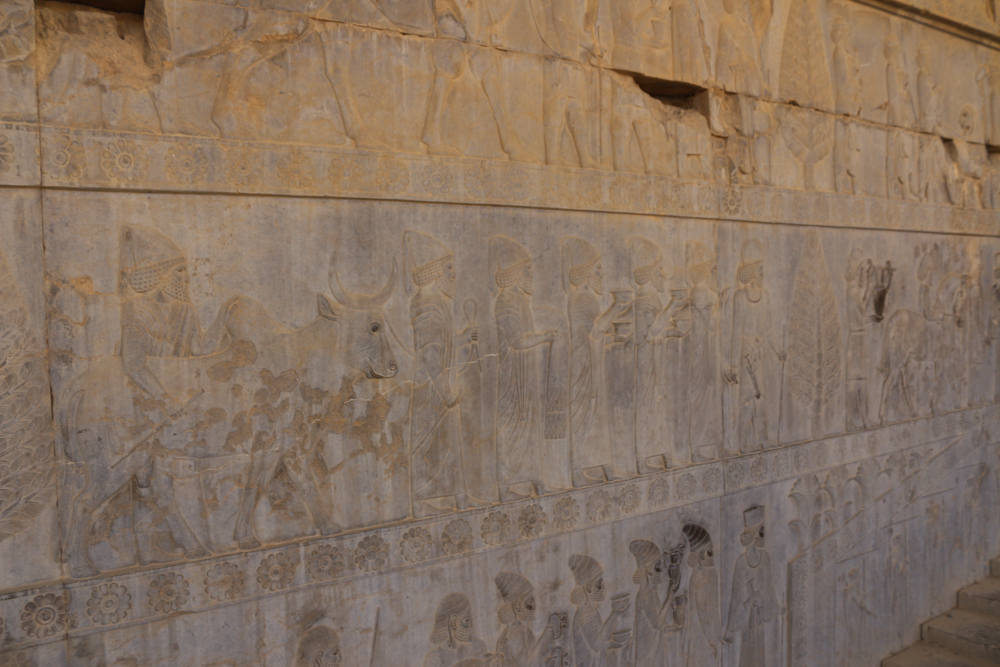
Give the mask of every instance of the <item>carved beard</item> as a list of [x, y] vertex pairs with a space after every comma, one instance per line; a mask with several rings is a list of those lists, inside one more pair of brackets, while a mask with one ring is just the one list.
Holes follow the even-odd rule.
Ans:
[[461, 619], [453, 618], [452, 625], [452, 640], [455, 642], [468, 643], [473, 640], [473, 632], [471, 627], [464, 627], [461, 621]]
[[526, 294], [531, 295], [533, 287], [531, 277], [527, 271], [522, 271], [517, 284], [520, 289]]
[[449, 278], [445, 277], [441, 277], [438, 282], [438, 286], [441, 292], [450, 299], [454, 299], [456, 282], [455, 277]]
[[185, 281], [172, 274], [165, 282], [163, 286], [163, 292], [177, 301], [187, 302], [189, 299], [188, 287]]
[[603, 277], [591, 272], [588, 277], [587, 283], [597, 296], [603, 294], [604, 288]]
[[339, 647], [331, 647], [321, 653], [316, 655], [313, 661], [313, 665], [316, 667], [339, 667], [341, 663]]

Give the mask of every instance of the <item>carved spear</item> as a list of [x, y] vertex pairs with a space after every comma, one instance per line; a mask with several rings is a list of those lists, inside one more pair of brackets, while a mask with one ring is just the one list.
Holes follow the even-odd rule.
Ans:
[[204, 393], [204, 390], [199, 390], [196, 394], [189, 399], [183, 406], [175, 412], [169, 415], [150, 430], [144, 437], [129, 448], [126, 453], [109, 466], [112, 469], [116, 468], [120, 463], [137, 449], [148, 441], [167, 424], [179, 416], [196, 400]]

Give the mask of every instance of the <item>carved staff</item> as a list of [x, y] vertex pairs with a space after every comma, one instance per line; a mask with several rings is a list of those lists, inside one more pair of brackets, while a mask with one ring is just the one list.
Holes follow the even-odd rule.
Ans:
[[783, 391], [785, 372], [785, 362], [787, 358], [786, 337], [786, 325], [782, 325], [782, 352], [786, 355], [784, 359], [781, 359], [781, 372], [779, 384], [778, 405], [778, 421], [775, 445], [781, 444], [780, 435], [782, 420]]
[[112, 469], [116, 468], [122, 461], [133, 453], [137, 449], [144, 444], [157, 433], [167, 424], [179, 416], [196, 400], [204, 393], [204, 390], [199, 390], [196, 394], [187, 401], [183, 406], [153, 427], [144, 437], [129, 448], [126, 453], [109, 466]]
[[372, 647], [370, 657], [369, 667], [374, 667], [375, 663], [375, 656], [379, 627], [380, 607], [377, 607], [376, 612], [374, 625]]

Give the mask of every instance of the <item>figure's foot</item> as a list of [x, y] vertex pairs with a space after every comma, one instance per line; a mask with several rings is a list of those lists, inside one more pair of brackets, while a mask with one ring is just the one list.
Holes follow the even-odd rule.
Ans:
[[262, 545], [260, 541], [253, 536], [249, 536], [242, 539], [237, 539], [238, 547], [242, 550], [252, 550], [260, 548]]
[[668, 457], [664, 454], [659, 454], [650, 456], [637, 460], [639, 474], [643, 475], [654, 474], [666, 471], [668, 468]]
[[71, 578], [78, 579], [82, 579], [92, 577], [100, 574], [100, 571], [90, 564], [86, 564], [71, 568], [70, 573]]
[[414, 508], [414, 512], [415, 518], [424, 518], [438, 516], [455, 512], [458, 510], [458, 502], [456, 496], [443, 496], [436, 498], [416, 501]]
[[319, 531], [320, 535], [325, 537], [337, 534], [343, 532], [342, 527], [335, 523], [328, 523], [319, 527]]
[[427, 144], [428, 154], [433, 155], [449, 157], [463, 157], [462, 152], [448, 145], [440, 140], [429, 141], [425, 139], [425, 143]]
[[467, 509], [483, 509], [491, 506], [495, 503], [478, 499], [470, 495], [467, 494], [459, 498], [458, 509], [464, 510]]
[[535, 485], [530, 482], [523, 482], [509, 485], [502, 488], [500, 495], [501, 502], [512, 502], [537, 496]]
[[186, 558], [190, 560], [195, 560], [205, 558], [211, 555], [211, 553], [205, 547], [199, 546], [193, 549], [189, 550], [186, 554]]

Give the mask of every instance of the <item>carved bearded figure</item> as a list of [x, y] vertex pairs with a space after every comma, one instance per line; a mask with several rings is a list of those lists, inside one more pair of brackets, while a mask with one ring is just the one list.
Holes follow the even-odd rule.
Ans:
[[685, 304], [690, 318], [690, 330], [683, 343], [685, 368], [684, 375], [688, 383], [689, 440], [693, 460], [698, 462], [717, 458], [722, 441], [721, 388], [722, 381], [719, 348], [720, 319], [718, 290], [715, 282], [716, 258], [705, 245], [696, 241], [689, 241], [686, 247], [686, 259], [687, 275], [690, 287]]
[[434, 647], [426, 655], [423, 663], [423, 667], [452, 667], [468, 659], [479, 659], [486, 654], [486, 644], [480, 639], [476, 638], [473, 626], [471, 604], [466, 595], [459, 593], [453, 593], [442, 599], [435, 614], [434, 625], [430, 640]]
[[121, 353], [124, 373], [144, 392], [165, 406], [174, 407], [176, 402], [163, 388], [157, 378], [146, 366], [146, 357], [193, 357], [211, 354], [220, 346], [224, 333], [222, 317], [218, 318], [204, 335], [200, 329], [197, 314], [190, 300], [187, 262], [181, 250], [168, 238], [156, 231], [136, 226], [126, 226], [121, 231], [121, 253], [118, 291], [121, 298]]
[[573, 665], [577, 667], [606, 667], [610, 659], [616, 659], [619, 653], [627, 653], [623, 649], [629, 646], [632, 629], [616, 629], [628, 612], [628, 598], [613, 600], [611, 613], [605, 621], [598, 607], [604, 599], [603, 569], [597, 561], [589, 556], [577, 554], [570, 557], [569, 565], [576, 583], [569, 598], [576, 607], [571, 626]]
[[496, 667], [532, 667], [543, 665], [546, 658], [553, 647], [553, 641], [561, 636], [565, 615], [553, 614], [556, 625], [550, 624], [537, 639], [533, 630], [536, 606], [533, 587], [530, 581], [518, 574], [504, 571], [495, 577], [495, 583], [504, 601], [497, 614], [503, 629], [496, 646], [495, 655], [503, 660]]
[[605, 313], [601, 312], [599, 299], [604, 290], [601, 257], [594, 245], [578, 237], [566, 237], [562, 242], [564, 288], [568, 294], [568, 314], [570, 333], [570, 358], [569, 403], [570, 441], [574, 484], [578, 486], [601, 482], [613, 476], [611, 469], [612, 454], [610, 444], [604, 434], [604, 337], [616, 317], [625, 312], [631, 304], [615, 301]]
[[451, 371], [454, 363], [455, 331], [452, 302], [455, 289], [454, 253], [435, 238], [409, 229], [404, 235], [405, 270], [407, 293], [411, 295], [410, 314], [416, 360], [416, 367], [411, 403], [410, 443], [412, 464], [412, 489], [415, 513], [419, 516], [451, 511], [465, 507], [467, 501], [464, 473], [461, 455], [461, 432], [458, 406], [460, 397], [452, 388]]
[[[688, 523], [681, 528], [688, 545], [688, 563], [691, 569], [689, 584], [689, 590], [693, 603], [693, 612], [705, 643], [713, 655], [717, 655], [721, 640], [720, 635], [720, 627], [719, 578], [714, 559], [714, 549], [711, 537], [704, 528], [696, 524]], [[695, 630], [689, 625], [691, 635], [687, 642], [687, 655], [703, 653], [704, 643], [698, 642], [694, 636]]]
[[636, 569], [632, 579], [638, 586], [635, 602], [635, 620], [633, 628], [635, 667], [658, 667], [663, 664], [664, 657], [667, 653], [666, 636], [681, 629], [684, 624], [684, 595], [675, 595], [676, 590], [672, 579], [665, 598], [661, 601], [658, 589], [663, 582], [664, 553], [654, 542], [639, 539], [631, 542], [629, 549], [636, 561]]
[[635, 286], [635, 296], [633, 301], [634, 327], [633, 343], [635, 380], [633, 408], [636, 457], [639, 471], [645, 472], [663, 468], [662, 459], [656, 459], [668, 450], [665, 425], [662, 418], [666, 385], [665, 369], [657, 365], [655, 326], [664, 311], [662, 294], [665, 288], [662, 251], [654, 244], [643, 238], [632, 238], [629, 243], [632, 280]]
[[552, 343], [557, 335], [555, 330], [536, 332], [531, 308], [532, 280], [532, 267], [530, 255], [522, 245], [506, 237], [496, 236], [490, 239], [490, 268], [497, 294], [494, 309], [497, 331], [498, 367], [496, 410], [497, 464], [501, 496], [503, 500], [535, 495], [543, 491], [542, 475], [543, 467], [540, 452], [544, 437], [543, 406], [541, 398], [538, 356], [542, 346]]
[[870, 321], [869, 308], [873, 296], [871, 281], [870, 260], [866, 261], [863, 252], [860, 248], [854, 248], [849, 257], [845, 273], [847, 284], [847, 321], [848, 325], [846, 397], [847, 431], [858, 431], [868, 427], [868, 381], [867, 376], [870, 365], [867, 352], [867, 328]]
[[766, 646], [767, 629], [778, 613], [778, 605], [774, 591], [771, 560], [770, 555], [765, 549], [764, 506], [754, 506], [744, 512], [744, 529], [739, 539], [745, 549], [734, 567], [733, 580], [725, 641], [732, 642], [734, 633], [740, 633], [739, 667], [769, 667]]
[[774, 337], [770, 296], [763, 286], [763, 248], [758, 241], [751, 239], [744, 242], [741, 251], [741, 262], [737, 270], [738, 287], [733, 299], [733, 328], [727, 381], [738, 384], [738, 400], [737, 437], [742, 452], [773, 446], [777, 407], [779, 402], [777, 361], [784, 361], [785, 353], [777, 344]]

